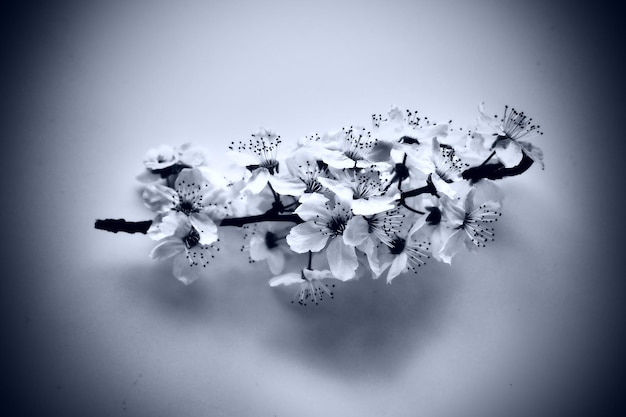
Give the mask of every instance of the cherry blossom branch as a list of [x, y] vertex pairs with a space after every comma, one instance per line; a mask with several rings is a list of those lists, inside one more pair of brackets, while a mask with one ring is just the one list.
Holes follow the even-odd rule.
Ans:
[[523, 157], [519, 164], [511, 168], [507, 168], [500, 162], [492, 164], [482, 164], [476, 167], [469, 168], [462, 173], [463, 178], [472, 182], [476, 182], [482, 179], [490, 179], [492, 180], [501, 179], [505, 177], [519, 175], [527, 171], [534, 162], [535, 161], [525, 153], [523, 153]]
[[[493, 180], [500, 179], [510, 176], [520, 175], [529, 169], [533, 165], [534, 160], [524, 153], [522, 159], [519, 164], [514, 167], [506, 168], [502, 163], [484, 164], [474, 167], [469, 168], [462, 173], [462, 177], [473, 182], [477, 182], [481, 179], [489, 179]], [[282, 222], [291, 222], [299, 224], [304, 221], [295, 214], [280, 214], [277, 208], [283, 205], [274, 203], [277, 205], [265, 213], [258, 215], [230, 218], [226, 218], [221, 221], [221, 226], [231, 226], [240, 227], [252, 223], [271, 221]], [[152, 222], [151, 220], [134, 222], [123, 219], [106, 219], [95, 221], [95, 229], [116, 233], [121, 232], [133, 234], [138, 233], [146, 234]], [[413, 209], [406, 204], [406, 199], [426, 193], [437, 195], [437, 191], [432, 182], [427, 180], [427, 185], [419, 188], [401, 193], [399, 204], [410, 210], [419, 214], [424, 214], [423, 212]]]
[[152, 222], [151, 220], [135, 222], [128, 221], [124, 219], [106, 219], [102, 220], [95, 220], [95, 229], [107, 231], [115, 233], [121, 232], [134, 234], [135, 233], [139, 233], [146, 234]]
[[[230, 226], [241, 227], [247, 224], [261, 222], [266, 222], [270, 221], [277, 222], [291, 222], [299, 224], [304, 221], [295, 214], [280, 214], [272, 210], [259, 215], [239, 217], [229, 218], [224, 218], [219, 225], [224, 226]], [[134, 234], [139, 233], [146, 234], [152, 223], [152, 220], [144, 221], [134, 222], [123, 219], [106, 219], [102, 220], [96, 220], [95, 225], [95, 229], [116, 233], [121, 232]]]

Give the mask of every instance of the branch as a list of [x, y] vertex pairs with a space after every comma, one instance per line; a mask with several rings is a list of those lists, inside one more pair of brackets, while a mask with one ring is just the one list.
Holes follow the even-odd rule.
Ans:
[[259, 215], [242, 217], [238, 218], [226, 218], [221, 221], [220, 226], [233, 226], [240, 227], [247, 224], [252, 223], [269, 221], [284, 222], [293, 222], [299, 224], [304, 222], [300, 217], [295, 214], [278, 214], [274, 213], [270, 210], [269, 212]]
[[151, 220], [146, 221], [134, 222], [130, 222], [123, 219], [106, 219], [102, 220], [95, 220], [95, 228], [99, 230], [109, 231], [115, 233], [121, 232], [130, 233], [139, 233], [146, 234], [152, 222]]
[[482, 179], [490, 179], [492, 180], [501, 179], [508, 176], [520, 175], [530, 168], [535, 161], [525, 153], [523, 153], [523, 157], [519, 164], [511, 168], [505, 168], [503, 164], [499, 162], [492, 164], [484, 164], [474, 167], [469, 168], [462, 173], [463, 178], [472, 182], [476, 182]]
[[[252, 223], [269, 221], [284, 222], [292, 222], [298, 224], [304, 221], [295, 214], [277, 214], [271, 210], [260, 215], [232, 218], [226, 218], [221, 221], [220, 226], [233, 226], [240, 227]], [[103, 220], [96, 220], [95, 225], [95, 229], [116, 233], [120, 232], [131, 233], [141, 233], [146, 234], [152, 223], [152, 221], [129, 222], [124, 219], [105, 219]]]

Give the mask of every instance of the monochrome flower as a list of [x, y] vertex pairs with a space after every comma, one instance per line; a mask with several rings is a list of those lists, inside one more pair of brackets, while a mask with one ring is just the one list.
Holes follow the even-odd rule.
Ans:
[[285, 239], [289, 229], [269, 223], [265, 223], [247, 229], [244, 239], [249, 239], [249, 244], [242, 247], [242, 250], [248, 250], [251, 262], [262, 261], [266, 261], [270, 269], [273, 274], [279, 274], [283, 271], [285, 264], [286, 254], [290, 252]]
[[203, 166], [206, 160], [205, 149], [186, 143], [178, 147], [164, 145], [148, 150], [144, 158], [145, 171], [136, 178], [143, 183], [153, 183], [164, 178], [166, 186], [173, 187], [178, 174], [184, 169]]
[[227, 207], [219, 196], [219, 191], [213, 188], [198, 169], [184, 169], [178, 176], [174, 189], [158, 184], [148, 186], [143, 194], [145, 203], [159, 214], [148, 231], [149, 235], [156, 240], [173, 235], [178, 225], [187, 221], [198, 231], [200, 244], [209, 244], [217, 240], [217, 226], [213, 219], [219, 217], [218, 213]]
[[178, 280], [187, 285], [193, 282], [201, 275], [201, 271], [206, 267], [215, 254], [219, 249], [216, 245], [217, 241], [208, 245], [201, 244], [199, 232], [188, 223], [180, 223], [176, 229], [173, 235], [163, 238], [153, 249], [149, 256], [154, 259], [160, 259], [173, 258], [173, 274]]
[[169, 167], [179, 162], [179, 155], [177, 151], [174, 147], [167, 145], [162, 145], [155, 148], [148, 149], [143, 161], [146, 168], [150, 170], [161, 170]]
[[285, 160], [288, 170], [292, 177], [297, 179], [304, 185], [303, 194], [320, 193], [324, 192], [324, 186], [320, 183], [319, 178], [326, 177], [330, 177], [328, 165], [316, 157], [315, 153], [310, 149], [302, 147], [296, 150]]
[[330, 190], [338, 196], [340, 200], [349, 202], [352, 210], [355, 215], [370, 215], [389, 210], [395, 207], [396, 202], [400, 196], [397, 188], [388, 181], [381, 180], [381, 173], [372, 169], [364, 169], [356, 171], [343, 169], [338, 171], [333, 172], [336, 179], [321, 177], [318, 180], [321, 184]]
[[451, 259], [461, 248], [465, 247], [471, 250], [477, 247], [485, 247], [487, 242], [495, 240], [495, 230], [490, 224], [497, 222], [501, 214], [499, 210], [501, 205], [495, 196], [486, 200], [484, 194], [480, 200], [485, 202], [478, 203], [479, 199], [475, 198], [475, 190], [471, 190], [464, 200], [460, 203], [448, 199], [444, 201], [444, 209], [443, 213], [446, 219], [447, 227], [447, 235], [441, 248], [438, 254], [441, 260], [447, 263], [451, 263]]
[[493, 118], [487, 115], [484, 109], [484, 102], [479, 105], [480, 120], [486, 129], [485, 133], [490, 134], [496, 138], [491, 147], [506, 168], [517, 166], [521, 162], [523, 154], [525, 154], [544, 167], [543, 158], [543, 153], [541, 149], [522, 139], [527, 139], [538, 136], [543, 135], [543, 132], [539, 131], [540, 126], [533, 123], [532, 118], [528, 118], [524, 112], [520, 112], [515, 109], [505, 105], [504, 114], [500, 119], [496, 114]]
[[314, 192], [294, 212], [305, 221], [292, 228], [287, 236], [287, 241], [291, 249], [297, 253], [318, 252], [325, 248], [330, 239], [326, 252], [330, 270], [337, 279], [346, 280], [354, 278], [358, 263], [355, 246], [361, 243], [367, 237], [361, 233], [355, 233], [358, 223], [363, 220], [359, 217], [353, 218], [349, 205], [337, 199], [332, 203], [324, 196]]
[[306, 138], [305, 146], [313, 147], [328, 166], [339, 169], [350, 168], [361, 168], [370, 167], [378, 163], [388, 162], [391, 145], [378, 139], [373, 137], [371, 132], [362, 127], [351, 126], [351, 127], [328, 133], [322, 136], [316, 135]]
[[[356, 247], [365, 254], [373, 278], [378, 278], [384, 270], [385, 266], [381, 264], [378, 254], [378, 249], [381, 243], [387, 247], [392, 246], [394, 237], [399, 234], [404, 222], [406, 215], [400, 208], [395, 208], [384, 212], [376, 213], [370, 216], [359, 216], [354, 219], [363, 219], [363, 221], [353, 221], [351, 225], [355, 237], [351, 240], [357, 242], [362, 239], [362, 241]], [[365, 235], [365, 239], [361, 238]]]
[[466, 167], [458, 157], [453, 148], [440, 145], [437, 139], [433, 139], [429, 154], [420, 160], [418, 167], [423, 172], [428, 175], [438, 193], [441, 193], [452, 198], [456, 197], [458, 192], [466, 185], [462, 177], [462, 170]]
[[280, 165], [277, 155], [279, 146], [282, 142], [281, 137], [269, 129], [261, 129], [256, 133], [251, 135], [251, 137], [248, 141], [232, 142], [229, 148], [230, 150], [229, 155], [234, 162], [250, 171], [251, 175], [242, 191], [254, 194], [260, 193], [266, 186], [269, 183], [273, 190], [284, 195], [300, 195], [304, 187], [298, 182], [291, 179], [278, 176]]
[[308, 302], [317, 305], [323, 300], [324, 295], [334, 299], [334, 292], [321, 280], [334, 278], [333, 274], [328, 270], [322, 270], [304, 269], [299, 273], [289, 273], [277, 276], [273, 278], [269, 281], [270, 286], [274, 287], [280, 285], [299, 285], [294, 297], [291, 303], [297, 302], [301, 305], [306, 306]]
[[406, 145], [413, 146], [429, 142], [434, 138], [442, 138], [447, 136], [448, 124], [439, 124], [431, 122], [427, 117], [419, 117], [417, 111], [403, 110], [393, 105], [386, 118], [379, 114], [372, 115], [373, 128], [374, 133], [378, 139], [394, 144], [398, 144], [402, 147]]
[[389, 283], [396, 277], [402, 273], [410, 271], [417, 273], [417, 269], [426, 263], [426, 260], [430, 258], [430, 241], [422, 240], [415, 238], [419, 228], [414, 224], [406, 235], [396, 234], [388, 245], [380, 248], [379, 258], [382, 265], [382, 270], [388, 268], [386, 281]]

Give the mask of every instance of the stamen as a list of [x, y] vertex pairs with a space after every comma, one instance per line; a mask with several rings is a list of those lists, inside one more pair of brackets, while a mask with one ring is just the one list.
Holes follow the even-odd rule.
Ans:
[[393, 209], [385, 212], [375, 214], [370, 217], [364, 218], [367, 220], [369, 228], [369, 233], [374, 235], [380, 241], [388, 247], [392, 246], [393, 237], [399, 233], [402, 227], [405, 214], [402, 214], [398, 208]]
[[[504, 113], [500, 121], [502, 124], [502, 128], [506, 136], [504, 137], [517, 141], [524, 138], [533, 137], [544, 134], [539, 130], [540, 126], [532, 123], [532, 118], [527, 117], [524, 112], [519, 112], [513, 108], [509, 109], [509, 105], [505, 105]], [[499, 137], [496, 142], [500, 139]]]
[[[319, 280], [308, 280], [302, 272], [302, 278], [304, 281], [299, 287], [291, 303], [298, 302], [301, 306], [306, 306], [309, 301], [317, 305], [322, 301], [325, 295], [329, 296], [331, 299], [334, 298], [334, 293], [330, 290], [328, 286]], [[335, 287], [334, 283], [331, 288]]]
[[474, 245], [478, 247], [485, 247], [487, 242], [495, 240], [495, 229], [486, 225], [495, 222], [497, 222], [502, 213], [495, 210], [489, 209], [486, 205], [482, 205], [470, 213], [466, 213], [463, 223], [456, 228], [464, 230]]
[[252, 134], [250, 139], [246, 142], [241, 141], [237, 144], [233, 141], [229, 147], [230, 150], [237, 151], [242, 153], [247, 152], [253, 155], [259, 164], [248, 166], [248, 169], [253, 170], [260, 168], [265, 168], [273, 175], [279, 172], [279, 164], [277, 160], [277, 153], [278, 147], [282, 142], [280, 136], [269, 130], [265, 130], [256, 134]]

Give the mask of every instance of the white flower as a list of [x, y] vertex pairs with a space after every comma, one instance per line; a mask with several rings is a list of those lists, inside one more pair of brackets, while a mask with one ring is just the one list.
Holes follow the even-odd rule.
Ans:
[[180, 281], [186, 285], [190, 284], [200, 276], [201, 272], [208, 264], [210, 259], [214, 258], [214, 252], [219, 250], [214, 243], [207, 245], [200, 244], [200, 237], [197, 231], [188, 223], [179, 224], [174, 234], [159, 241], [150, 254], [150, 258], [157, 259], [173, 258], [173, 275]]
[[276, 227], [268, 223], [259, 224], [244, 235], [244, 239], [250, 238], [249, 245], [242, 247], [249, 251], [251, 261], [266, 261], [272, 273], [276, 275], [283, 271], [285, 264], [285, 255], [290, 252], [288, 247], [285, 243], [285, 239], [287, 234], [287, 229]]
[[499, 119], [497, 115], [492, 118], [485, 113], [484, 107], [484, 102], [479, 105], [480, 120], [486, 127], [486, 133], [497, 137], [491, 147], [505, 167], [509, 168], [518, 165], [521, 161], [524, 153], [525, 154], [544, 167], [542, 150], [528, 142], [521, 140], [537, 136], [543, 135], [543, 132], [539, 131], [540, 126], [533, 123], [532, 118], [528, 118], [524, 112], [519, 112], [513, 108], [506, 106], [502, 117]]
[[297, 179], [304, 185], [303, 194], [320, 193], [324, 192], [324, 186], [320, 183], [319, 178], [330, 176], [327, 165], [309, 148], [301, 147], [294, 151], [290, 157], [285, 160], [288, 170], [292, 177]]
[[203, 166], [206, 161], [205, 149], [186, 143], [177, 148], [167, 145], [163, 145], [149, 150], [144, 158], [145, 171], [136, 178], [145, 183], [153, 183], [161, 179], [165, 179], [168, 186], [173, 186], [175, 179], [182, 169]]
[[330, 239], [326, 252], [330, 270], [336, 278], [344, 281], [354, 278], [358, 263], [355, 246], [363, 242], [367, 236], [355, 231], [363, 229], [356, 226], [364, 221], [361, 217], [353, 217], [348, 205], [336, 199], [333, 205], [324, 195], [313, 193], [294, 211], [305, 222], [293, 227], [287, 237], [287, 241], [291, 249], [297, 253], [318, 252], [324, 249]]
[[442, 138], [447, 135], [448, 125], [432, 123], [427, 117], [420, 118], [417, 111], [401, 110], [396, 106], [393, 106], [385, 119], [380, 115], [372, 115], [373, 126], [375, 135], [378, 139], [396, 144], [411, 145], [416, 145], [431, 141], [434, 137]]
[[173, 235], [179, 225], [187, 221], [199, 232], [199, 242], [205, 245], [215, 242], [217, 238], [217, 226], [213, 219], [217, 217], [219, 212], [227, 207], [219, 197], [219, 191], [213, 188], [198, 169], [184, 169], [177, 178], [174, 189], [158, 184], [148, 186], [143, 194], [145, 203], [159, 214], [148, 231], [149, 236], [156, 240]]
[[247, 142], [231, 143], [229, 155], [233, 161], [249, 170], [251, 174], [242, 192], [256, 194], [260, 193], [265, 187], [269, 183], [273, 190], [279, 194], [297, 196], [303, 193], [304, 187], [300, 182], [290, 178], [278, 177], [280, 164], [277, 158], [278, 148], [282, 142], [279, 135], [268, 129], [261, 129], [256, 133], [251, 135], [251, 138]]
[[[356, 247], [366, 255], [367, 260], [374, 279], [378, 278], [388, 265], [382, 265], [378, 255], [378, 248], [381, 242], [388, 247], [392, 246], [393, 238], [400, 232], [406, 216], [398, 207], [391, 210], [362, 217], [363, 221], [353, 221], [353, 235], [357, 236], [361, 236], [365, 235], [367, 237]], [[358, 237], [352, 240], [358, 241]]]
[[421, 159], [418, 166], [425, 174], [430, 175], [430, 179], [438, 192], [452, 198], [456, 197], [458, 192], [464, 188], [465, 182], [462, 177], [462, 171], [465, 166], [456, 155], [454, 149], [446, 146], [441, 146], [435, 138], [432, 142], [430, 154], [425, 158]]
[[350, 202], [352, 210], [355, 215], [370, 215], [393, 209], [400, 195], [396, 187], [391, 187], [391, 183], [387, 181], [383, 182], [380, 177], [380, 173], [372, 169], [364, 169], [359, 171], [349, 170], [342, 170], [335, 173], [336, 179], [320, 177], [319, 182], [338, 196], [340, 200]]
[[372, 136], [371, 132], [362, 127], [351, 127], [349, 128], [342, 128], [341, 130], [325, 134], [324, 136], [314, 136], [306, 138], [304, 145], [311, 147], [317, 151], [321, 158], [328, 166], [339, 169], [348, 168], [361, 168], [370, 167], [378, 163], [383, 163], [389, 161], [389, 154], [392, 146], [386, 142], [380, 141]]
[[416, 239], [415, 236], [419, 229], [419, 224], [415, 223], [409, 231], [407, 235], [403, 237], [399, 234], [395, 235], [388, 246], [381, 247], [379, 253], [379, 258], [382, 265], [382, 270], [389, 268], [387, 275], [386, 282], [389, 283], [396, 277], [404, 272], [411, 271], [417, 274], [417, 269], [426, 263], [426, 260], [430, 258], [430, 241]]
[[144, 158], [144, 164], [147, 169], [152, 170], [161, 170], [169, 167], [179, 162], [179, 156], [177, 151], [174, 147], [167, 145], [162, 145], [156, 148], [149, 149]]
[[[497, 221], [501, 214], [499, 210], [501, 206], [498, 196], [494, 195], [495, 189], [482, 189], [478, 199], [476, 190], [472, 189], [461, 204], [445, 199], [443, 214], [446, 220], [448, 233], [438, 254], [440, 259], [447, 263], [451, 263], [451, 258], [463, 247], [470, 249], [478, 247], [484, 247], [488, 241], [494, 241], [495, 231], [491, 224]], [[483, 201], [480, 205], [477, 201]]]
[[328, 296], [334, 299], [334, 294], [322, 280], [334, 278], [330, 270], [319, 270], [305, 269], [298, 273], [289, 273], [277, 276], [273, 278], [269, 281], [270, 286], [274, 287], [280, 285], [293, 285], [297, 283], [298, 287], [292, 303], [297, 301], [300, 305], [306, 306], [310, 301], [316, 305], [323, 300], [324, 296]]

